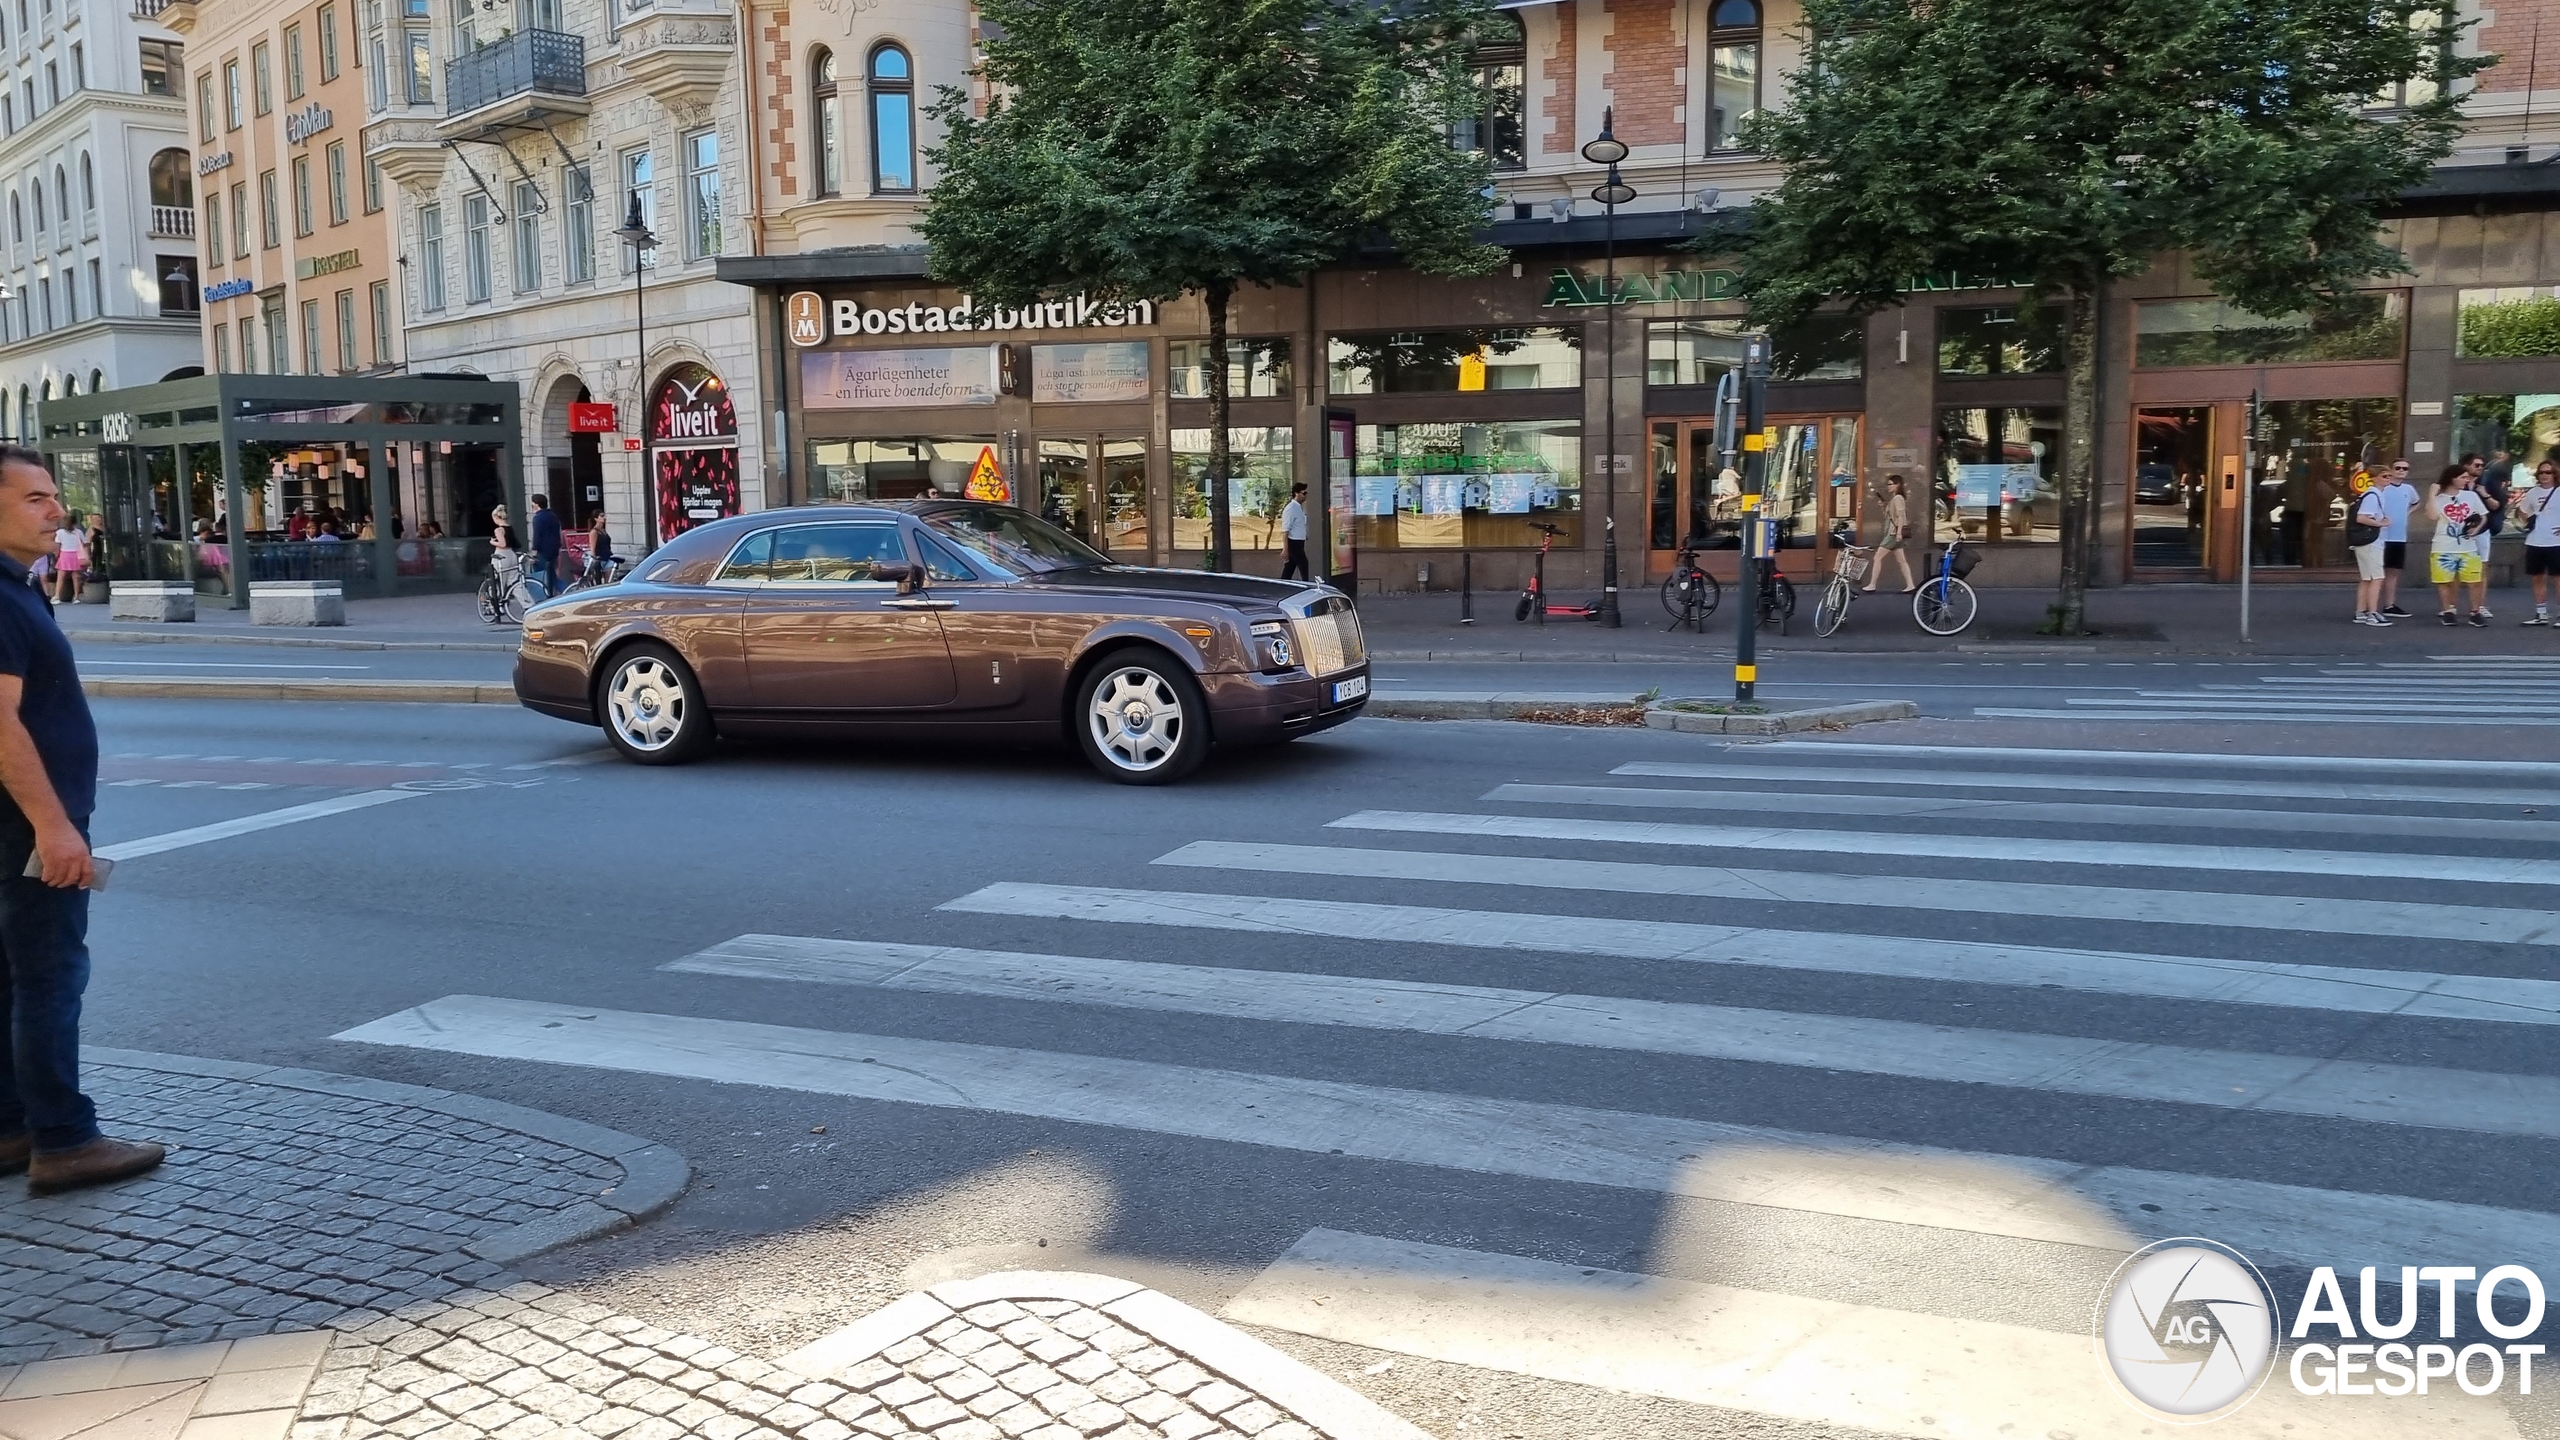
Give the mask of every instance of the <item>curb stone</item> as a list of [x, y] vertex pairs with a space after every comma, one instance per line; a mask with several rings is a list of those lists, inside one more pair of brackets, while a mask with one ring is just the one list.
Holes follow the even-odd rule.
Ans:
[[571, 1209], [493, 1232], [464, 1247], [475, 1258], [508, 1265], [552, 1250], [627, 1228], [668, 1208], [683, 1194], [690, 1180], [690, 1166], [679, 1153], [664, 1144], [548, 1112], [446, 1090], [360, 1076], [104, 1047], [84, 1047], [84, 1058], [98, 1064], [260, 1084], [273, 1087], [394, 1103], [512, 1130], [611, 1161], [622, 1169], [624, 1178], [602, 1196]]
[[[907, 1366], [939, 1377], [966, 1366], [965, 1357], [995, 1354], [1020, 1321], [1036, 1317], [1076, 1340], [1053, 1354], [1057, 1371], [1086, 1376], [1097, 1391], [1135, 1371], [1170, 1413], [1145, 1420], [1164, 1426], [1195, 1404], [1220, 1418], [1180, 1433], [1207, 1436], [1234, 1434], [1221, 1420], [1263, 1437], [1326, 1437], [1330, 1440], [1432, 1440], [1426, 1433], [1321, 1373], [1200, 1311], [1127, 1280], [1075, 1272], [1012, 1271], [953, 1281], [911, 1294], [781, 1359], [782, 1367], [816, 1380], [856, 1383], [885, 1395], [908, 1381]], [[1046, 1360], [1042, 1347], [1056, 1341], [1020, 1338], [1025, 1349]], [[1125, 1396], [1134, 1414], [1153, 1397]], [[1276, 1414], [1244, 1417], [1255, 1403]]]
[[1540, 698], [1531, 694], [1507, 697], [1476, 699], [1403, 699], [1373, 696], [1363, 714], [1371, 717], [1393, 719], [1472, 719], [1515, 720], [1531, 714], [1550, 715], [1561, 712], [1589, 716], [1632, 715], [1644, 702], [1633, 694], [1622, 700], [1594, 700], [1582, 697]]
[[219, 629], [200, 631], [166, 629], [128, 630], [83, 626], [63, 627], [75, 644], [85, 641], [131, 644], [207, 644], [313, 648], [358, 651], [460, 651], [514, 653], [520, 646], [512, 641], [364, 640], [326, 637], [230, 633]]
[[1647, 706], [1644, 717], [1647, 728], [1704, 734], [1772, 735], [1882, 721], [1917, 718], [1920, 710], [1915, 701], [1891, 700], [1802, 705], [1770, 704], [1759, 714], [1703, 713], [1672, 708], [1674, 704], [1714, 702], [1690, 701], [1660, 702]]
[[255, 680], [207, 677], [81, 677], [85, 694], [103, 698], [153, 698], [350, 701], [517, 705], [519, 701], [511, 682], [420, 680]]

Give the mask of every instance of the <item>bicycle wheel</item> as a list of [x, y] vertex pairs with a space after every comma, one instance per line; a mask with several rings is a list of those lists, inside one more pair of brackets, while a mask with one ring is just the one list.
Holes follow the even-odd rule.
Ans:
[[1665, 610], [1673, 618], [1676, 625], [1689, 623], [1694, 605], [1694, 588], [1690, 583], [1690, 573], [1675, 569], [1660, 586], [1660, 597]]
[[1796, 594], [1791, 582], [1783, 573], [1773, 576], [1772, 588], [1776, 601], [1777, 611], [1782, 623], [1792, 618], [1796, 608]]
[[1941, 636], [1952, 636], [1966, 629], [1975, 617], [1978, 601], [1969, 584], [1963, 580], [1940, 576], [1925, 582], [1913, 596], [1914, 619], [1924, 631]]
[[499, 578], [493, 574], [482, 581], [477, 593], [478, 610], [485, 624], [500, 624], [505, 619], [504, 596]]
[[1828, 637], [1836, 632], [1844, 621], [1854, 593], [1846, 575], [1835, 575], [1828, 584], [1815, 613], [1816, 630], [1819, 636]]

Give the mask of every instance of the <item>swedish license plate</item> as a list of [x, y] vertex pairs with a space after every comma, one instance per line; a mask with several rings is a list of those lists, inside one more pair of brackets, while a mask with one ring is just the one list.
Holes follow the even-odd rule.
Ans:
[[1332, 701], [1337, 704], [1364, 697], [1369, 691], [1369, 682], [1366, 676], [1335, 683], [1332, 687]]

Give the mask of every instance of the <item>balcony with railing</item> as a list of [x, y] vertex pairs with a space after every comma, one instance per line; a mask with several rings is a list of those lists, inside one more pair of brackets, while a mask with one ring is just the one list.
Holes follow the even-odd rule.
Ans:
[[178, 0], [132, 0], [132, 17], [138, 20], [150, 20], [158, 17]]
[[438, 129], [449, 138], [464, 138], [529, 124], [546, 117], [587, 115], [584, 39], [578, 35], [539, 29], [515, 32], [448, 63], [446, 67], [446, 118]]
[[195, 213], [191, 207], [156, 205], [150, 206], [150, 235], [155, 238], [193, 238], [196, 226]]

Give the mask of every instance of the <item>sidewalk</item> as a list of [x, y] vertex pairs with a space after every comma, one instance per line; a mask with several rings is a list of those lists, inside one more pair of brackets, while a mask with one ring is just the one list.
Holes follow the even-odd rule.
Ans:
[[175, 624], [111, 620], [108, 604], [73, 604], [56, 607], [56, 619], [75, 639], [133, 643], [243, 643], [347, 649], [422, 648], [513, 653], [519, 644], [517, 626], [489, 626], [478, 617], [476, 597], [465, 593], [383, 598], [349, 598], [346, 603], [348, 623], [344, 628], [260, 627], [251, 625], [248, 611], [228, 608], [220, 597], [200, 596], [195, 622]]
[[354, 1077], [108, 1050], [92, 1052], [91, 1085], [118, 1131], [171, 1142], [167, 1166], [111, 1188], [42, 1199], [0, 1189], [0, 1360], [0, 1436], [10, 1440], [542, 1440], [855, 1440], [1237, 1440], [1429, 1440], [1354, 1392], [1210, 1317], [1136, 1285], [1099, 1276], [1015, 1272], [944, 1284], [907, 1297], [774, 1363], [668, 1331], [510, 1272], [517, 1260], [632, 1224], [675, 1201], [688, 1166], [667, 1148], [573, 1120], [443, 1091]]

